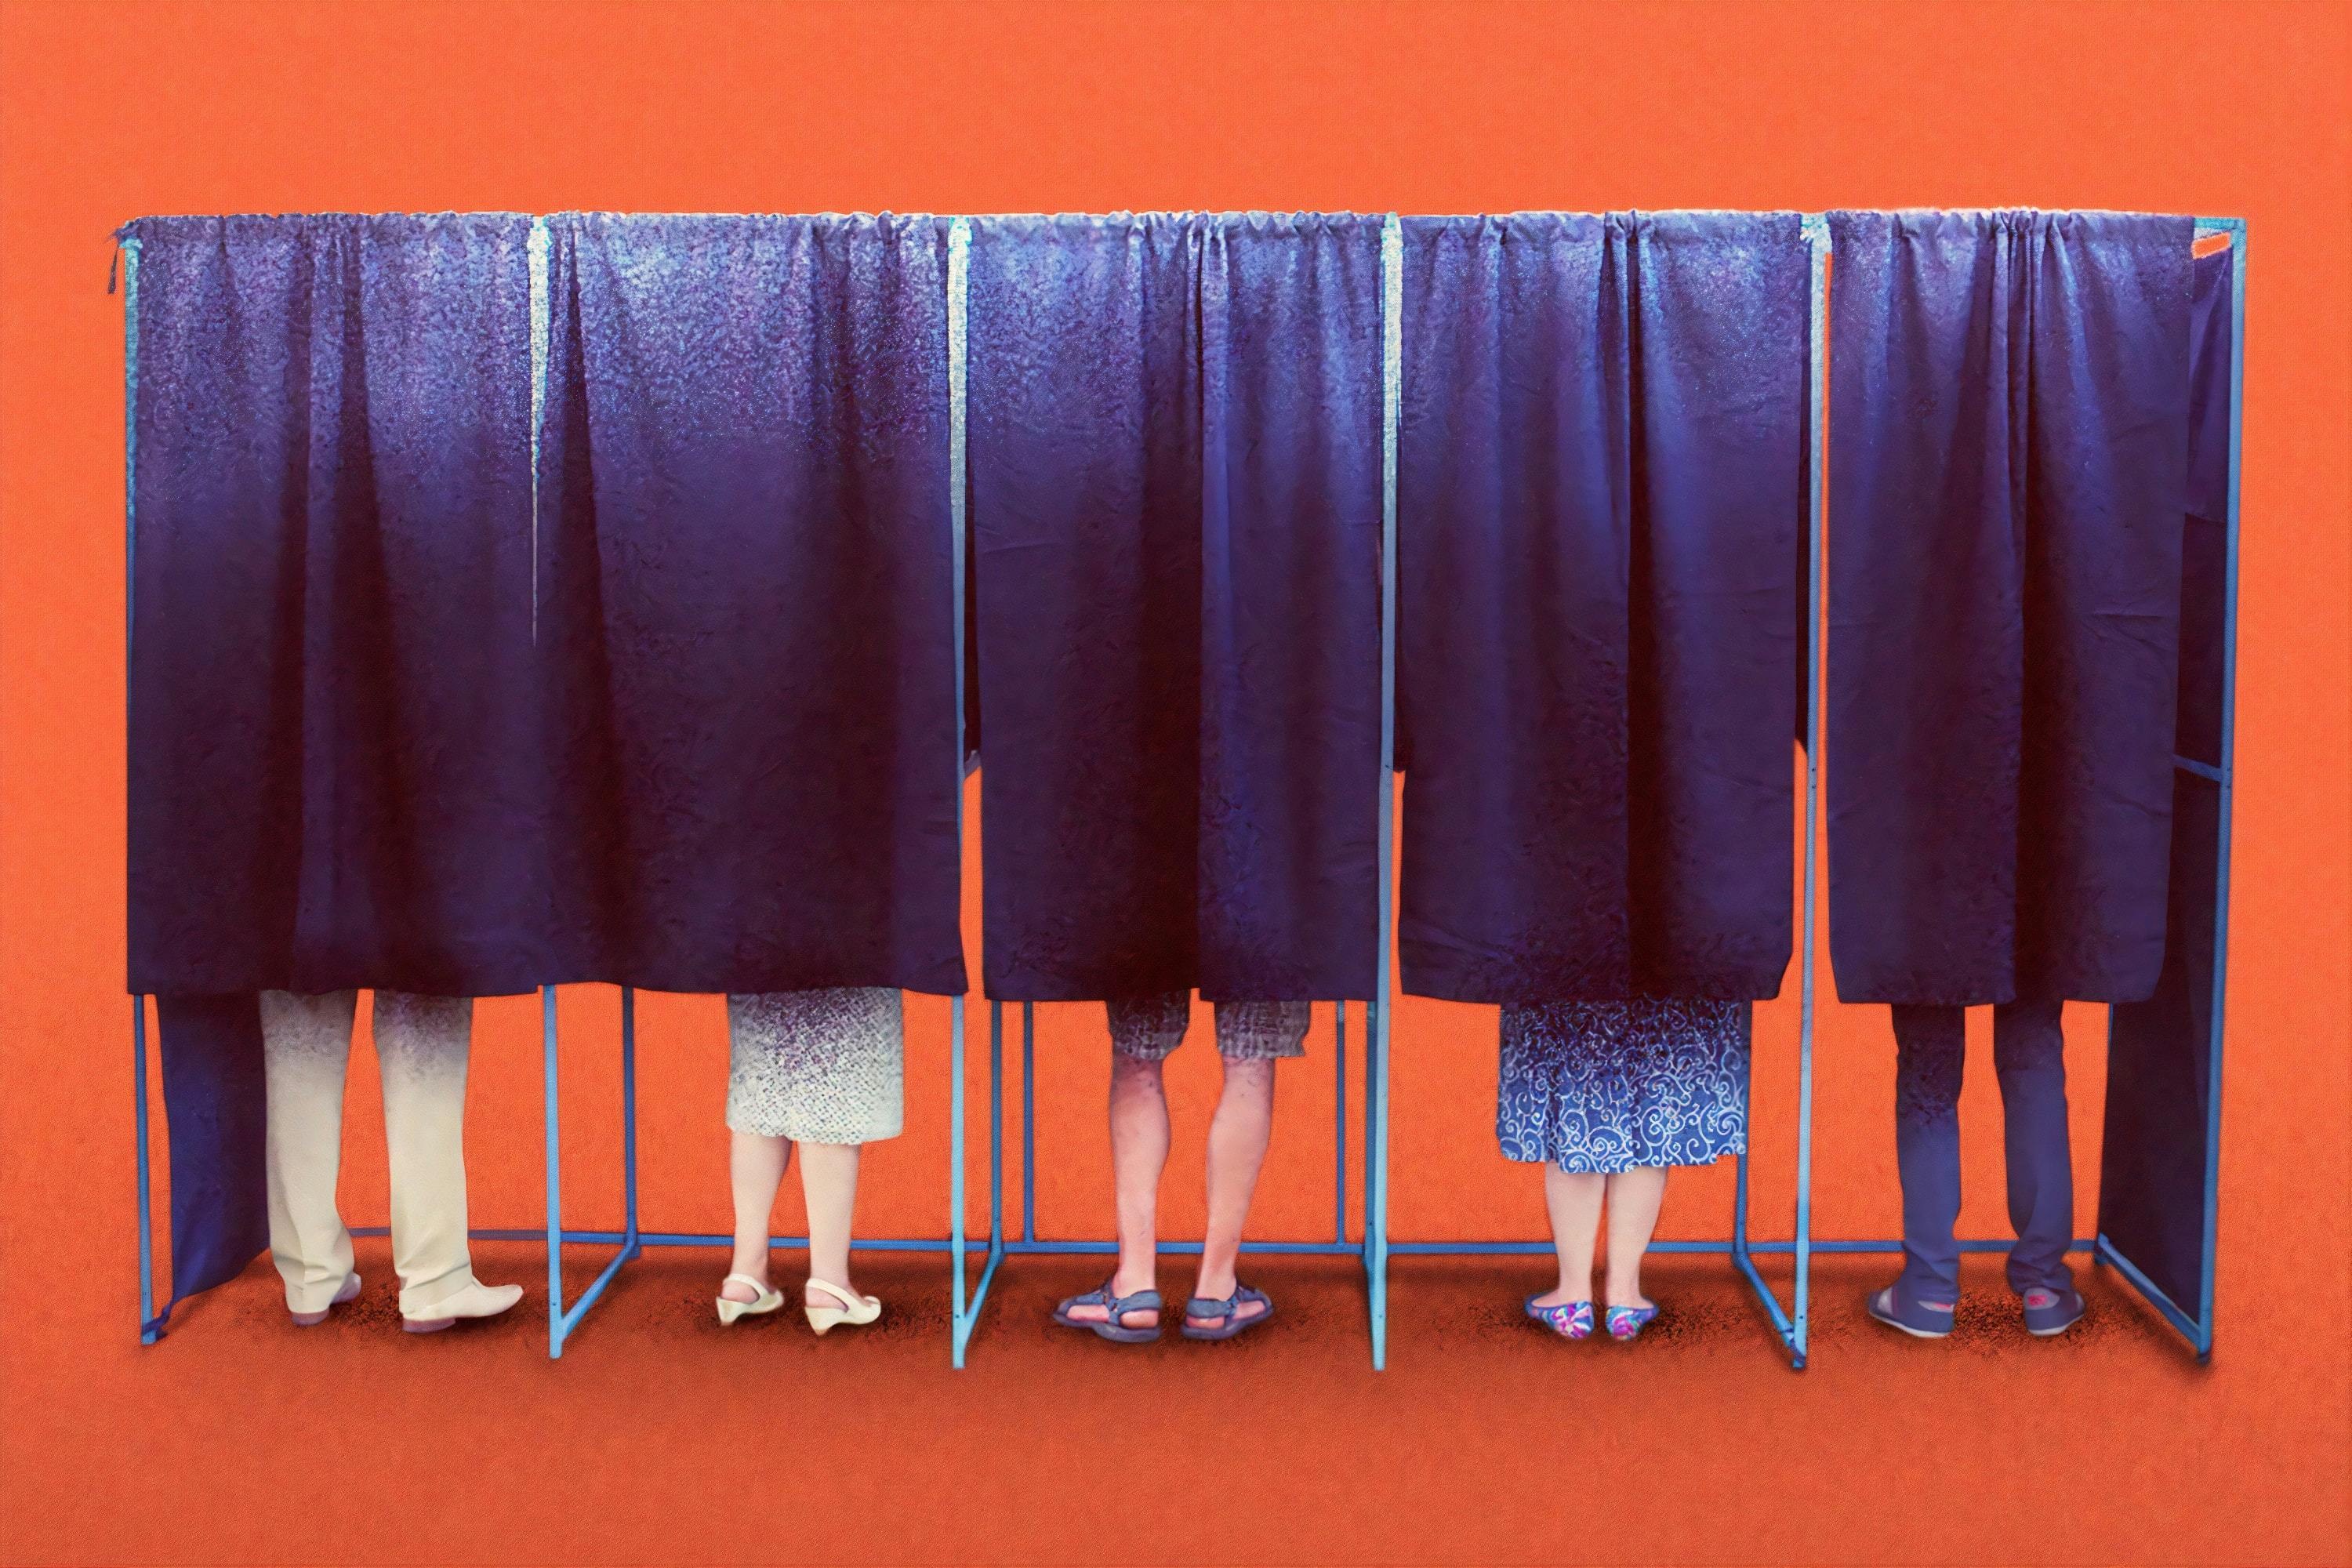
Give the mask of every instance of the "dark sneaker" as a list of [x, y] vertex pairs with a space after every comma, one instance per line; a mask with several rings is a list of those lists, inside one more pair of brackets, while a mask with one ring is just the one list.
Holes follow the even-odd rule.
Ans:
[[2038, 1288], [2023, 1292], [2022, 1321], [2028, 1332], [2038, 1337], [2052, 1337], [2063, 1333], [2083, 1317], [2086, 1309], [2083, 1297], [2070, 1286], [2062, 1289]]
[[1914, 1337], [1935, 1339], [1946, 1338], [1952, 1331], [1955, 1314], [1953, 1306], [1933, 1307], [1911, 1299], [1898, 1285], [1886, 1288], [1869, 1297], [1867, 1305], [1870, 1315], [1879, 1321]]

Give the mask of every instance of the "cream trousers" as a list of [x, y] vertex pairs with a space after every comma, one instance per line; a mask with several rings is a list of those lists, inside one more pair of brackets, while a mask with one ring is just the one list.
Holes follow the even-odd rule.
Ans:
[[[404, 1316], [416, 1316], [474, 1283], [467, 1238], [468, 1217], [462, 1141], [472, 1000], [374, 992], [374, 1038], [379, 1059], [389, 1163], [391, 1238]], [[352, 1269], [352, 1243], [337, 1207], [344, 1091], [357, 993], [348, 990], [315, 995], [268, 990], [260, 995], [267, 1079], [267, 1164], [271, 1251], [292, 1312], [324, 1310]]]

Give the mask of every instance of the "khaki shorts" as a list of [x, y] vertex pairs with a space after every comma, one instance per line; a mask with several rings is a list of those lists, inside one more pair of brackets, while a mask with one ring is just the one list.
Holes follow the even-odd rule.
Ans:
[[[1304, 1057], [1312, 1004], [1306, 1001], [1222, 1001], [1214, 1004], [1215, 1031], [1219, 1054], [1228, 1061], [1265, 1060]], [[1114, 1000], [1105, 1003], [1114, 1052], [1131, 1060], [1162, 1060], [1184, 1040], [1191, 1017], [1191, 992], [1176, 991], [1154, 996]]]

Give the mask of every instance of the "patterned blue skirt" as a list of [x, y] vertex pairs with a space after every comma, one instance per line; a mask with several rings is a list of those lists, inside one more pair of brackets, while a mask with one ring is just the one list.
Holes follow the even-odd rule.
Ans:
[[1507, 1005], [1501, 1015], [1497, 1136], [1503, 1155], [1516, 1161], [1555, 1163], [1568, 1172], [1613, 1173], [1637, 1168], [1708, 1163], [1727, 1153], [1745, 1153], [1750, 1007], [1745, 1001], [1643, 1001]]

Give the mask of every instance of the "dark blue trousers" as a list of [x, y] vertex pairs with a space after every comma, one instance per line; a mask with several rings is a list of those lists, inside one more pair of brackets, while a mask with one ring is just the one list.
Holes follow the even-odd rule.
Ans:
[[[1995, 1007], [1995, 1066], [2004, 1107], [2008, 1204], [2017, 1241], [2010, 1255], [2007, 1276], [2013, 1290], [2069, 1289], [2073, 1279], [2063, 1258], [2073, 1227], [2073, 1194], [2060, 1002], [2018, 1002]], [[1962, 1083], [1965, 1012], [1959, 1006], [1896, 1005], [1890, 1007], [1898, 1048], [1896, 1142], [1903, 1195], [1906, 1263], [1901, 1283], [1914, 1300], [1957, 1301], [1959, 1251], [1954, 1230], [1961, 1203], [1958, 1105]]]

